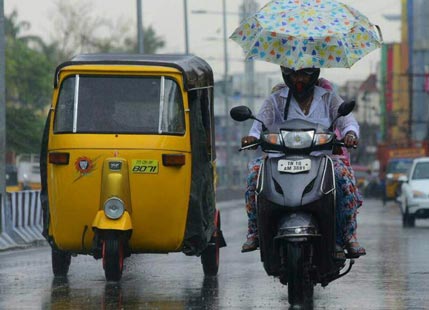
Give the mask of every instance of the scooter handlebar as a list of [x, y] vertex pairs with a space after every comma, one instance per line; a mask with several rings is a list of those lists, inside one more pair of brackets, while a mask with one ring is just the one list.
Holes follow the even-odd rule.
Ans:
[[244, 150], [255, 149], [260, 145], [260, 141], [258, 139], [255, 143], [249, 144], [245, 146], [240, 147], [238, 150], [240, 152]]
[[337, 146], [341, 147], [345, 147], [349, 149], [351, 148], [356, 149], [357, 149], [357, 145], [350, 146], [346, 146], [344, 142], [340, 140], [338, 140], [334, 142], [334, 145]]

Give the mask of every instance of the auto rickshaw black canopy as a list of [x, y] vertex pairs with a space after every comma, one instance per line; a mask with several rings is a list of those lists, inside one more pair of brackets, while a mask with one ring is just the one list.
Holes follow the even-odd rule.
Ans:
[[197, 88], [213, 86], [213, 73], [209, 64], [200, 57], [192, 55], [166, 54], [82, 54], [74, 57], [72, 59], [61, 64], [56, 68], [54, 84], [55, 89], [58, 85], [58, 80], [61, 69], [73, 65], [92, 65], [96, 64], [105, 65], [127, 65], [150, 66], [163, 66], [175, 68], [182, 72], [184, 79], [184, 86], [186, 91]]

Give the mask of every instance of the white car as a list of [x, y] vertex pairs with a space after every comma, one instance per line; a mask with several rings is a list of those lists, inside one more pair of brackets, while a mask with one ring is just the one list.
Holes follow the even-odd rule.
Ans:
[[399, 181], [402, 183], [401, 188], [401, 193], [399, 199], [403, 222], [403, 227], [415, 227], [415, 218], [429, 218], [429, 157], [415, 158], [407, 176], [400, 177]]

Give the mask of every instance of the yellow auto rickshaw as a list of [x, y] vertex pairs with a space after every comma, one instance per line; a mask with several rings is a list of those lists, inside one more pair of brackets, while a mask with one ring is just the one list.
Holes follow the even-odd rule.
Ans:
[[213, 75], [211, 67], [202, 59], [195, 56], [167, 55], [83, 54], [57, 66], [54, 79], [53, 101], [46, 123], [42, 145], [41, 160], [42, 192], [41, 197], [44, 214], [44, 235], [52, 248], [52, 268], [55, 276], [67, 275], [72, 255], [86, 254], [102, 260], [107, 281], [118, 281], [121, 277], [125, 258], [136, 253], [155, 253], [182, 252], [188, 255], [200, 256], [205, 275], [217, 275], [219, 263], [219, 248], [226, 245], [221, 230], [220, 214], [215, 205], [215, 152], [213, 102]]
[[401, 176], [406, 176], [408, 172], [411, 167], [413, 160], [413, 158], [393, 158], [388, 161], [385, 176], [385, 189], [383, 199], [385, 203], [388, 200], [397, 199], [400, 189], [400, 182], [399, 180]]

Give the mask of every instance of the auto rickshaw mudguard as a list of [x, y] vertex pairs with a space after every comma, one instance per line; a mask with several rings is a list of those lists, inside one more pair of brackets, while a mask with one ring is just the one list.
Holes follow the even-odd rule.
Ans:
[[124, 213], [121, 218], [114, 220], [110, 219], [105, 215], [103, 210], [99, 210], [101, 211], [98, 211], [92, 225], [93, 230], [95, 228], [101, 230], [120, 230], [124, 231], [131, 230], [133, 229], [130, 215], [126, 210]]

